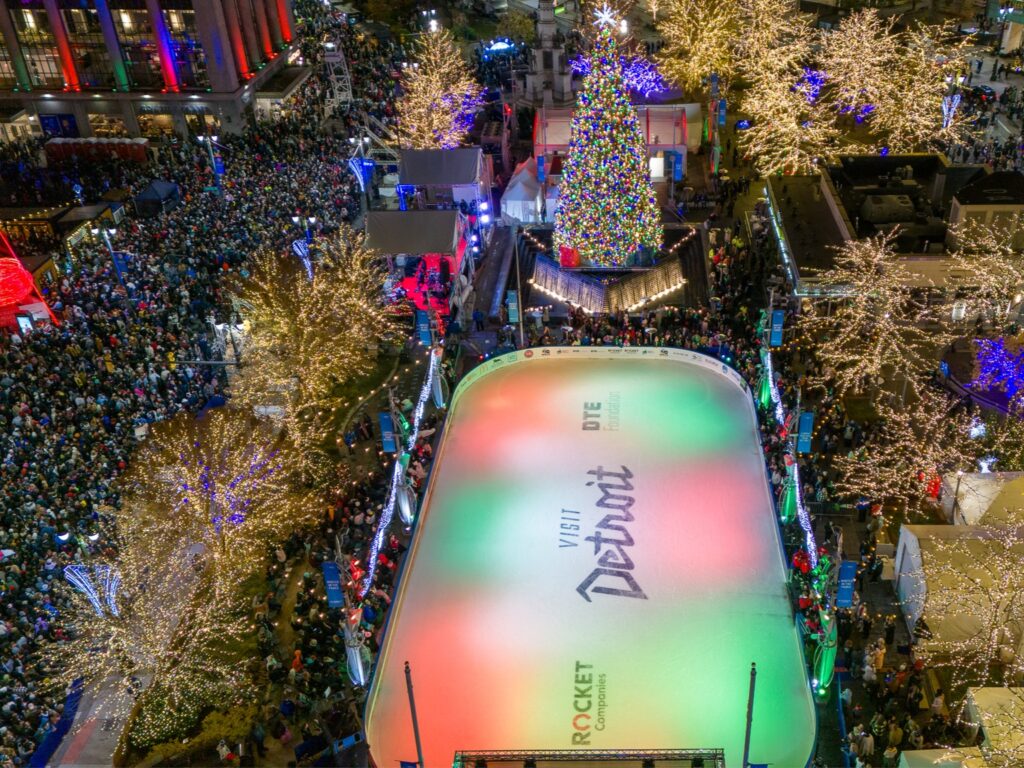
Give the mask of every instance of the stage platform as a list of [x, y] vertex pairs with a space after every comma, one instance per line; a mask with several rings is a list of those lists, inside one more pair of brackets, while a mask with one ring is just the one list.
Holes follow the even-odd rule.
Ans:
[[366, 735], [375, 764], [386, 767], [417, 760], [403, 665], [410, 662], [426, 766], [451, 766], [456, 753], [517, 750], [723, 750], [726, 765], [741, 765], [750, 664], [758, 666], [750, 762], [798, 768], [807, 764], [814, 745], [815, 713], [786, 587], [784, 560], [765, 473], [751, 394], [738, 374], [715, 360], [695, 353], [657, 348], [554, 348], [526, 349], [489, 360], [469, 374], [456, 391], [385, 637], [366, 711]]

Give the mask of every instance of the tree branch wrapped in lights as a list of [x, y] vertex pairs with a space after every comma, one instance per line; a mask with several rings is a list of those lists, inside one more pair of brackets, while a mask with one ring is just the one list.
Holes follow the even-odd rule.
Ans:
[[342, 410], [349, 401], [343, 387], [374, 371], [378, 347], [399, 335], [394, 316], [385, 305], [382, 290], [384, 275], [379, 255], [364, 246], [364, 235], [345, 227], [336, 235], [314, 241], [313, 252], [316, 262], [311, 281], [277, 253], [263, 252], [256, 257], [251, 276], [241, 288], [247, 302], [244, 365], [233, 389], [233, 400], [257, 411], [271, 404], [281, 409], [288, 434], [297, 449], [295, 459], [305, 477], [324, 479], [332, 477], [337, 464], [331, 440]]

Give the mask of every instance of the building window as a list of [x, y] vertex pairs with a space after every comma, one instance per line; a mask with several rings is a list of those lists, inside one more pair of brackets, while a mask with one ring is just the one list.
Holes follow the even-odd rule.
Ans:
[[204, 50], [199, 40], [194, 10], [182, 8], [175, 10], [163, 9], [164, 20], [170, 34], [175, 67], [180, 85], [184, 89], [195, 89], [206, 90], [210, 87]]
[[63, 9], [62, 15], [74, 56], [80, 83], [83, 88], [110, 90], [115, 87], [113, 65], [99, 23], [97, 12], [92, 9]]
[[[118, 2], [116, 8], [112, 2], [111, 13], [127, 71], [129, 81], [133, 89], [142, 90], [159, 89], [165, 86], [158, 53], [147, 12], [141, 3]], [[137, 4], [140, 7], [129, 7]]]
[[0, 40], [0, 90], [12, 90], [18, 87], [18, 82], [12, 59], [9, 51], [4, 43]]
[[[45, 10], [40, 7], [11, 8], [11, 15], [17, 38], [28, 69], [32, 86], [36, 88], [64, 88], [65, 81], [55, 40], [50, 27]], [[27, 3], [24, 5], [41, 6], [41, 3]]]

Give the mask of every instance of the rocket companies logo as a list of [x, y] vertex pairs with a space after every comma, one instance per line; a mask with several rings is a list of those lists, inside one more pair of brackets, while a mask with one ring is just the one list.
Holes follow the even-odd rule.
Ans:
[[606, 674], [594, 674], [593, 665], [577, 661], [575, 662], [573, 707], [571, 741], [572, 746], [591, 746], [593, 733], [605, 730], [606, 722]]

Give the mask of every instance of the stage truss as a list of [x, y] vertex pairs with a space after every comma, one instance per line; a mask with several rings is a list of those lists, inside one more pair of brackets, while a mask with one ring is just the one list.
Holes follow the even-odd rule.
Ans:
[[724, 749], [681, 749], [675, 750], [501, 750], [455, 752], [452, 768], [493, 768], [500, 765], [533, 766], [537, 768], [549, 763], [557, 763], [569, 765], [590, 766], [600, 763], [616, 763], [655, 768], [660, 765], [677, 765], [689, 768], [725, 768]]

